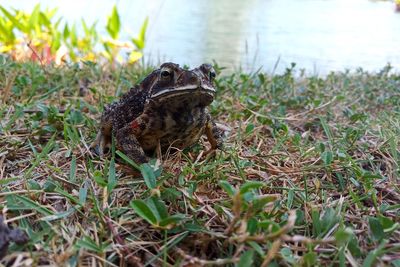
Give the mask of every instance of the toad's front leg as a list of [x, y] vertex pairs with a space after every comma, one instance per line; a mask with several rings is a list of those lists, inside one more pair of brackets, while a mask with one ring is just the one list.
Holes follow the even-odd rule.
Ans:
[[211, 148], [204, 154], [206, 155], [210, 153], [211, 152], [215, 151], [215, 149], [222, 149], [223, 145], [223, 131], [219, 128], [217, 126], [212, 119], [211, 116], [208, 116], [208, 121], [205, 128], [205, 133], [209, 142], [210, 142], [211, 146]]
[[96, 138], [92, 143], [89, 148], [95, 152], [95, 153], [101, 157], [108, 153], [109, 150], [111, 145], [111, 139], [112, 135], [111, 133], [112, 129], [111, 122], [101, 122], [101, 127], [98, 132]]
[[145, 163], [149, 161], [149, 159], [146, 155], [143, 149], [138, 141], [137, 137], [140, 136], [141, 130], [143, 127], [141, 118], [139, 117], [133, 121], [122, 128], [117, 130], [115, 134], [118, 148], [122, 150], [128, 157], [134, 161], [139, 164]]

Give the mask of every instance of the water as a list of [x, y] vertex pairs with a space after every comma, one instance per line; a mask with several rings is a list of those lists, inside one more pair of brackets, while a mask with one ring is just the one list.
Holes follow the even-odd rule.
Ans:
[[[300, 68], [304, 68], [310, 73], [326, 74], [330, 71], [361, 68], [371, 71], [378, 71], [389, 62], [397, 69], [400, 69], [400, 13], [394, 13], [394, 3], [387, 1], [349, 0], [202, 0], [195, 1], [174, 0], [122, 0], [116, 2], [120, 13], [123, 26], [122, 40], [131, 35], [136, 35], [145, 17], [149, 16], [149, 25], [145, 52], [147, 60], [154, 64], [164, 61], [172, 61], [193, 66], [214, 60], [220, 65], [230, 69], [240, 67], [248, 71], [253, 71], [259, 68], [269, 72], [281, 72], [293, 62]], [[46, 0], [41, 2], [42, 6], [59, 7], [59, 13], [69, 22], [78, 21], [83, 17], [89, 23], [99, 20], [98, 27], [105, 34], [104, 25], [114, 3], [106, 0], [94, 1], [75, 0], [63, 1]], [[1, 5], [31, 10], [37, 1], [23, 0], [16, 1], [0, 0]], [[278, 62], [277, 70], [273, 69]]]

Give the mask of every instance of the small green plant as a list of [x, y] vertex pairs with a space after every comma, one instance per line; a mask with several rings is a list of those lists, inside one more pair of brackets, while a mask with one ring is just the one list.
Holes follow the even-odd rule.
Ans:
[[185, 217], [183, 214], [179, 214], [169, 215], [168, 213], [166, 204], [163, 201], [156, 197], [151, 197], [145, 200], [138, 199], [131, 202], [131, 206], [138, 215], [144, 219], [154, 227], [160, 229], [170, 229], [179, 223], [183, 221]]
[[[147, 17], [140, 30], [139, 38], [130, 38], [130, 42], [124, 42], [120, 40], [121, 24], [120, 17], [116, 6], [113, 7], [111, 14], [108, 18], [106, 28], [109, 37], [100, 36], [96, 28], [96, 23], [89, 25], [82, 18], [79, 24], [73, 22], [72, 26], [67, 23], [62, 27], [62, 17], [56, 17], [57, 9], [50, 9], [42, 10], [40, 4], [37, 4], [31, 13], [14, 9], [11, 11], [0, 5], [0, 11], [3, 13], [0, 17], [0, 53], [5, 53], [10, 54], [15, 60], [25, 60], [29, 59], [47, 64], [53, 62], [60, 64], [65, 61], [79, 62], [80, 61], [96, 61], [101, 62], [105, 60], [112, 64], [125, 62], [134, 63], [143, 56], [142, 52], [145, 46], [145, 34], [148, 22]], [[78, 36], [78, 27], [81, 27], [83, 31], [83, 36]], [[103, 46], [103, 50], [95, 50], [99, 43]], [[127, 51], [129, 55], [124, 59], [121, 53]]]

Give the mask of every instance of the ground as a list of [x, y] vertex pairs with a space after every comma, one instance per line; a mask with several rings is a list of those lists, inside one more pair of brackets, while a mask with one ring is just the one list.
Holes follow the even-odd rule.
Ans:
[[0, 213], [10, 227], [23, 229], [30, 237], [26, 245], [11, 244], [1, 264], [19, 266], [63, 265], [78, 266], [201, 266], [205, 265], [238, 266], [400, 266], [400, 166], [400, 76], [388, 66], [374, 75], [363, 71], [332, 73], [322, 78], [293, 68], [279, 75], [222, 71], [216, 81], [218, 92], [217, 99], [211, 107], [212, 114], [226, 131], [225, 148], [208, 158], [202, 155], [208, 144], [205, 140], [192, 148], [140, 166], [128, 161], [122, 153], [114, 150], [111, 156], [102, 160], [90, 153], [88, 149], [96, 134], [100, 115], [105, 104], [111, 102], [148, 73], [152, 67], [127, 66], [108, 68], [88, 62], [61, 67], [40, 65], [33, 63], [16, 63], [0, 57]]

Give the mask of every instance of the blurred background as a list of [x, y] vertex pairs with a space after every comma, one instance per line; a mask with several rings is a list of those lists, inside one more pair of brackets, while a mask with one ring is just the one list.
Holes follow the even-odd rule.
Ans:
[[[297, 68], [304, 68], [308, 74], [325, 74], [331, 71], [361, 68], [371, 71], [378, 71], [388, 63], [396, 68], [400, 68], [400, 13], [396, 12], [395, 1], [345, 0], [214, 0], [187, 1], [183, 0], [130, 0], [112, 1], [104, 0], [94, 1], [76, 0], [62, 1], [46, 0], [40, 2], [41, 9], [57, 8], [57, 15], [61, 18], [60, 29], [65, 21], [70, 25], [81, 22], [82, 17], [89, 26], [96, 22], [95, 28], [99, 35], [107, 35], [107, 18], [116, 5], [121, 25], [117, 39], [123, 42], [138, 34], [144, 22], [148, 18], [144, 46], [140, 49], [144, 56], [141, 60], [149, 64], [157, 64], [164, 61], [171, 61], [192, 66], [215, 60], [219, 65], [231, 69], [241, 68], [245, 71], [255, 71], [262, 67], [262, 71], [281, 73], [295, 61]], [[12, 1], [7, 0], [0, 0], [0, 5], [9, 10], [16, 9], [31, 12], [39, 1], [25, 0]], [[76, 27], [78, 34], [84, 34], [82, 27]]]

